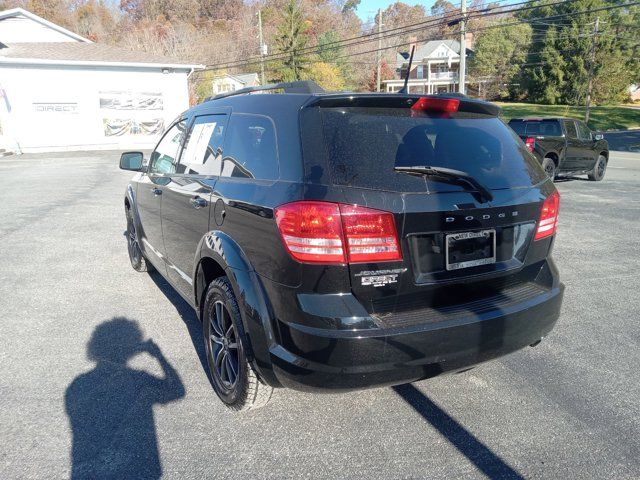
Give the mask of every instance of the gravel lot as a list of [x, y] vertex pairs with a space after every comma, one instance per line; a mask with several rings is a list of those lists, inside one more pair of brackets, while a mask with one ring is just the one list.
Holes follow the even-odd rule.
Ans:
[[[130, 174], [117, 170], [117, 153], [46, 154], [0, 158], [0, 174], [3, 179], [0, 213], [0, 295], [2, 343], [0, 349], [0, 479], [69, 477], [73, 460], [81, 474], [89, 451], [103, 477], [123, 478], [163, 476], [167, 478], [237, 477], [347, 478], [640, 478], [640, 293], [640, 155], [615, 154], [602, 184], [576, 179], [557, 182], [562, 196], [561, 222], [554, 254], [567, 287], [561, 320], [552, 334], [540, 344], [459, 375], [438, 378], [407, 386], [336, 395], [312, 395], [279, 389], [268, 408], [243, 416], [228, 412], [213, 394], [202, 366], [200, 327], [192, 311], [160, 277], [136, 273], [129, 267], [124, 236], [123, 193]], [[151, 376], [126, 370], [110, 364], [98, 365], [88, 357], [88, 343], [99, 324], [120, 317], [136, 321], [144, 339], [153, 339], [176, 374], [173, 383], [157, 385]], [[131, 357], [129, 368], [161, 375], [160, 363], [146, 352]], [[124, 329], [100, 338], [117, 356], [133, 340]], [[73, 455], [70, 420], [65, 407], [65, 396], [71, 416], [80, 425], [84, 447]], [[124, 443], [129, 449], [113, 448]]]

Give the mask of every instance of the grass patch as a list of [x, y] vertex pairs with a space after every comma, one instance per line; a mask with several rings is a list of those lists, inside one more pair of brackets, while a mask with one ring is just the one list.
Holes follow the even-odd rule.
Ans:
[[[589, 126], [592, 130], [601, 131], [640, 128], [640, 109], [636, 109], [619, 106], [596, 106], [591, 108]], [[507, 121], [512, 118], [531, 116], [556, 116], [569, 117], [584, 120], [585, 108], [563, 105], [546, 105], [532, 104], [495, 102], [503, 108], [502, 117]]]

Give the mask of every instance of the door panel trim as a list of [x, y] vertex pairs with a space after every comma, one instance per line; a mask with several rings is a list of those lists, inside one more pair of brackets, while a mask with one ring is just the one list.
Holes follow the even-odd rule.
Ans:
[[167, 262], [167, 268], [173, 270], [178, 273], [179, 276], [191, 286], [193, 286], [193, 279], [190, 277], [184, 272], [174, 265], [169, 262]]

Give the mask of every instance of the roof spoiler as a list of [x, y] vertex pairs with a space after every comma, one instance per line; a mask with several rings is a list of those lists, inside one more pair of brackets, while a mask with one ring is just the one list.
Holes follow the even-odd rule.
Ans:
[[274, 84], [269, 84], [262, 86], [248, 87], [206, 98], [205, 101], [216, 100], [233, 96], [264, 91], [281, 90], [285, 93], [298, 94], [309, 94], [324, 93], [324, 89], [313, 81], [309, 80], [303, 81], [285, 82]]
[[501, 112], [501, 108], [493, 103], [461, 96], [457, 94], [425, 95], [405, 94], [392, 93], [388, 94], [331, 94], [313, 97], [304, 107], [320, 107], [327, 108], [350, 107], [389, 108], [410, 108], [421, 98], [430, 98], [441, 99], [449, 97], [458, 99], [459, 103], [458, 112], [474, 113], [493, 116], [499, 116]]

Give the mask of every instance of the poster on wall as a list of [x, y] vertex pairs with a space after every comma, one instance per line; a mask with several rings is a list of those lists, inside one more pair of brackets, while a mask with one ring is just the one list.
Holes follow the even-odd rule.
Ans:
[[164, 109], [162, 93], [152, 92], [118, 91], [99, 91], [99, 98], [100, 109], [103, 113], [103, 121], [104, 133], [105, 137], [124, 136], [158, 136], [164, 131], [164, 119], [157, 116]]
[[148, 120], [123, 119], [103, 118], [104, 134], [107, 137], [129, 135], [160, 135], [164, 130], [164, 119], [159, 118]]
[[161, 93], [149, 92], [114, 91], [99, 92], [100, 109], [127, 110], [163, 110], [163, 99]]

